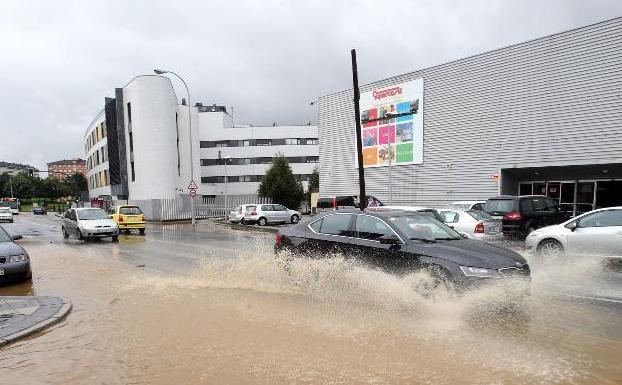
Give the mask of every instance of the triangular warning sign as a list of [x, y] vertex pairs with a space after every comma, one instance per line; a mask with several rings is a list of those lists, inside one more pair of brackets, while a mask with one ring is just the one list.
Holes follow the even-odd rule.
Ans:
[[191, 180], [190, 184], [188, 185], [188, 189], [198, 189], [198, 188], [195, 182], [193, 181], [195, 180]]

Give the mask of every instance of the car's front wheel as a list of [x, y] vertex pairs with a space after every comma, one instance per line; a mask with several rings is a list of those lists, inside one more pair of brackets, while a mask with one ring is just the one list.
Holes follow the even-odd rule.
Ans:
[[294, 214], [295, 215], [292, 215], [290, 220], [292, 224], [294, 224], [298, 223], [300, 219], [298, 215]]
[[112, 236], [112, 241], [114, 242], [118, 242], [118, 235], [114, 236]]
[[85, 239], [82, 234], [79, 228], [78, 230], [77, 228], [76, 232], [76, 236], [78, 240], [83, 241]]
[[139, 233], [142, 235], [146, 234], [145, 233], [145, 229], [139, 229]]
[[554, 239], [546, 239], [539, 243], [537, 251], [541, 258], [548, 259], [554, 259], [560, 257], [564, 253], [564, 249], [561, 243]]
[[62, 227], [62, 231], [63, 237], [64, 239], [68, 239], [69, 238], [69, 234], [66, 231], [64, 227]]

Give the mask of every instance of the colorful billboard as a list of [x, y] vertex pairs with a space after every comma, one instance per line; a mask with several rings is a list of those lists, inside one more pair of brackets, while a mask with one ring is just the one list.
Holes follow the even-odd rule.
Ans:
[[388, 165], [389, 161], [387, 154], [393, 154], [393, 165], [423, 164], [423, 78], [363, 93], [360, 97], [360, 102], [363, 154], [363, 161], [364, 167], [380, 167]]

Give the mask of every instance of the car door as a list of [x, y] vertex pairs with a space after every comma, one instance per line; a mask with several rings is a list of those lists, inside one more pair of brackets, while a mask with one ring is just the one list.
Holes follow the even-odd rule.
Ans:
[[592, 213], [578, 219], [576, 228], [568, 235], [567, 242], [567, 251], [571, 253], [576, 253], [593, 254], [609, 256], [622, 256], [622, 209], [611, 209]]
[[442, 221], [447, 224], [450, 228], [455, 229], [455, 230], [460, 232], [459, 227], [460, 215], [457, 211], [451, 210], [443, 209], [439, 211], [439, 213], [442, 217]]
[[329, 256], [333, 254], [341, 254], [347, 257], [350, 253], [351, 249], [351, 241], [353, 233], [352, 227], [354, 220], [354, 214], [349, 213], [345, 214], [336, 213], [327, 215], [310, 223], [307, 227], [307, 243], [306, 250], [314, 257], [321, 257]]
[[275, 214], [273, 209], [273, 205], [269, 205], [265, 204], [260, 206], [261, 211], [261, 215], [265, 217], [267, 219], [268, 223], [274, 223], [275, 221]]
[[77, 225], [77, 218], [76, 211], [72, 209], [70, 209], [67, 214], [65, 225], [66, 233], [70, 234], [76, 235]]
[[355, 219], [354, 230], [354, 237], [351, 241], [351, 245], [352, 255], [364, 263], [374, 268], [379, 268], [388, 272], [395, 272], [399, 270], [403, 267], [404, 261], [401, 250], [402, 246], [398, 245], [382, 244], [379, 239], [384, 236], [395, 236], [401, 240], [401, 238], [383, 219], [365, 214], [357, 214]]
[[281, 205], [275, 204], [277, 205], [273, 205], [274, 215], [276, 219], [280, 222], [285, 222], [289, 221], [288, 209], [285, 207]]

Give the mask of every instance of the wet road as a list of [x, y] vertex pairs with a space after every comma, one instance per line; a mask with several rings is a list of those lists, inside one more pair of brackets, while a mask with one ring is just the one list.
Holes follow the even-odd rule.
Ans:
[[[20, 215], [14, 224], [3, 225], [10, 232], [25, 234], [21, 244], [30, 252], [34, 271], [33, 283], [0, 287], [0, 295], [61, 295], [73, 301], [74, 309], [65, 321], [35, 336], [0, 349], [0, 383], [5, 384], [224, 384], [327, 383], [338, 384], [471, 383], [492, 384], [556, 383], [571, 384], [622, 384], [622, 273], [602, 270], [598, 262], [587, 260], [556, 266], [533, 266], [532, 294], [522, 311], [509, 312], [481, 304], [502, 301], [502, 293], [486, 288], [458, 298], [442, 292], [432, 300], [421, 297], [414, 289], [421, 278], [416, 275], [398, 278], [336, 260], [294, 264], [292, 276], [285, 275], [272, 256], [272, 234], [230, 230], [214, 224], [200, 224], [195, 232], [189, 225], [151, 226], [144, 237], [138, 235], [122, 236], [117, 244], [105, 241], [82, 243], [61, 238], [58, 218]], [[319, 273], [318, 279], [308, 279], [312, 270]]]

